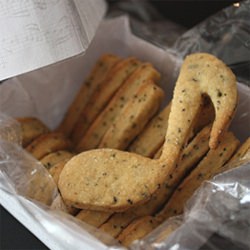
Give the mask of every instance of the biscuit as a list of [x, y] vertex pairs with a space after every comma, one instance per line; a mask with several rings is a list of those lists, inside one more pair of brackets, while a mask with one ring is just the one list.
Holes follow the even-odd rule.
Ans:
[[108, 129], [112, 124], [121, 111], [125, 104], [130, 101], [133, 96], [135, 92], [137, 92], [140, 86], [144, 85], [147, 80], [151, 80], [155, 82], [159, 81], [160, 75], [157, 71], [150, 63], [144, 63], [138, 67], [128, 78], [125, 82], [118, 90], [105, 108], [95, 120], [77, 145], [76, 150], [79, 152], [86, 150], [92, 149], [96, 148], [99, 144], [103, 136]]
[[56, 131], [63, 133], [67, 136], [71, 136], [70, 135], [80, 115], [86, 104], [95, 90], [99, 87], [113, 66], [120, 60], [117, 56], [109, 54], [104, 54], [106, 55], [101, 56], [95, 65], [87, 79], [85, 80], [70, 106], [67, 111], [62, 121]]
[[72, 132], [71, 137], [74, 143], [77, 144], [81, 139], [97, 116], [101, 113], [109, 101], [115, 93], [124, 82], [136, 69], [140, 64], [138, 60], [134, 58], [129, 58], [120, 61], [111, 69], [106, 77], [99, 86], [92, 94], [83, 110], [81, 112], [79, 118], [76, 123]]
[[34, 117], [23, 117], [21, 118], [16, 118], [16, 120], [20, 123], [21, 127], [22, 135], [22, 146], [25, 147], [29, 144], [35, 139], [41, 135], [46, 133], [50, 132], [48, 127], [41, 121], [38, 119]]
[[164, 92], [157, 86], [151, 81], [147, 81], [148, 83], [140, 87], [133, 97], [131, 101], [127, 103], [116, 118], [111, 127], [107, 131], [103, 137], [97, 148], [112, 148], [124, 150], [130, 143], [139, 133], [158, 110], [162, 101], [164, 96]]
[[159, 114], [154, 117], [133, 142], [130, 146], [129, 145], [128, 151], [132, 152], [148, 157], [152, 157], [164, 142], [168, 124], [168, 120], [171, 106], [170, 102]]
[[119, 236], [117, 235], [135, 218], [135, 214], [126, 212], [124, 213], [116, 213], [111, 216], [106, 222], [99, 227], [99, 229], [100, 229], [113, 237]]
[[99, 227], [100, 226], [108, 220], [108, 218], [113, 214], [110, 212], [97, 211], [91, 210], [81, 210], [76, 216], [76, 218], [80, 219], [82, 221], [95, 227]]
[[195, 168], [183, 181], [178, 187], [175, 191], [166, 205], [163, 209], [157, 216], [157, 220], [162, 221], [168, 218], [182, 213], [186, 202], [192, 195], [196, 189], [200, 186], [203, 181], [210, 179], [215, 175], [220, 172], [222, 167], [230, 158], [238, 147], [239, 143], [238, 139], [230, 132], [226, 132], [223, 137], [217, 148], [218, 149], [210, 149], [207, 154], [202, 160]]
[[240, 147], [230, 160], [229, 163], [231, 163], [246, 159], [250, 159], [250, 136]]
[[158, 226], [158, 222], [151, 216], [146, 216], [144, 217], [143, 217], [133, 221], [126, 229], [121, 232], [121, 233], [117, 238], [120, 243], [126, 247], [127, 247], [134, 241], [142, 238]]
[[61, 172], [65, 165], [69, 160], [72, 157], [66, 158], [55, 164], [48, 169], [48, 170], [50, 174], [53, 178], [54, 182], [55, 182], [57, 186], [58, 184], [59, 177], [61, 173]]
[[47, 155], [40, 160], [40, 161], [44, 166], [45, 168], [49, 169], [53, 166], [61, 161], [67, 159], [71, 159], [69, 158], [73, 157], [73, 153], [63, 150], [59, 150], [61, 151], [54, 152]]
[[35, 158], [39, 160], [43, 158], [45, 156], [53, 152], [55, 152], [61, 150], [70, 150], [72, 146], [71, 142], [62, 134], [61, 133], [53, 132], [54, 133], [49, 133], [41, 135], [25, 148], [28, 152], [32, 154]]
[[178, 166], [180, 156], [187, 143], [193, 124], [203, 102], [204, 95], [209, 95], [215, 108], [215, 118], [210, 135], [209, 146], [213, 149], [217, 147], [221, 136], [225, 132], [233, 116], [237, 102], [237, 90], [235, 77], [231, 71], [218, 59], [211, 55], [203, 53], [198, 53], [188, 56], [185, 60], [182, 66], [175, 88], [168, 123], [168, 127], [162, 153], [160, 159], [154, 160], [136, 154], [113, 149], [102, 149], [86, 151], [72, 158], [65, 166], [59, 178], [59, 188], [63, 198], [75, 207], [82, 208], [106, 211], [124, 211], [130, 208], [148, 201], [161, 185], [165, 185], [166, 181], [170, 178], [169, 173], [172, 173]]

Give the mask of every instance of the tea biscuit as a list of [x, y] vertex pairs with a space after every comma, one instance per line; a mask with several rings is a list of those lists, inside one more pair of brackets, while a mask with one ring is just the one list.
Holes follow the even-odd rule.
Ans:
[[84, 82], [81, 87], [65, 115], [63, 120], [57, 129], [58, 132], [61, 132], [67, 136], [71, 136], [70, 135], [82, 111], [86, 105], [91, 96], [94, 92], [101, 84], [113, 66], [120, 60], [117, 56], [109, 54], [104, 54], [106, 55], [101, 56], [95, 65], [90, 74]]
[[68, 151], [63, 150], [59, 150], [61, 151], [54, 152], [47, 155], [40, 160], [40, 161], [45, 167], [45, 168], [49, 169], [56, 164], [61, 161], [65, 159], [70, 159], [74, 154]]
[[135, 220], [129, 224], [129, 226], [125, 228], [117, 238], [120, 243], [126, 247], [128, 247], [134, 241], [142, 238], [149, 233], [155, 228], [158, 226], [158, 222], [151, 216], [146, 216]]
[[126, 212], [124, 213], [116, 213], [111, 216], [106, 222], [99, 227], [99, 229], [100, 229], [106, 233], [114, 237], [118, 236], [125, 227], [135, 218], [135, 214]]
[[155, 116], [132, 143], [129, 147], [128, 150], [135, 153], [148, 157], [152, 157], [164, 142], [168, 124], [168, 119], [171, 107], [171, 103], [169, 103], [159, 114]]
[[61, 173], [61, 172], [65, 165], [70, 159], [72, 157], [67, 157], [69, 158], [66, 158], [60, 161], [49, 168], [48, 170], [50, 174], [53, 178], [54, 182], [55, 182], [57, 186], [58, 184], [59, 177]]
[[95, 211], [93, 210], [81, 210], [76, 216], [76, 218], [80, 219], [82, 221], [95, 227], [99, 227], [100, 226], [107, 221], [112, 214], [112, 212]]
[[70, 141], [62, 134], [57, 132], [52, 132], [54, 133], [50, 133], [44, 134], [35, 139], [32, 143], [28, 145], [25, 149], [30, 153], [37, 159], [40, 160], [45, 156], [53, 152], [55, 152], [61, 150], [70, 150], [72, 145]]
[[41, 121], [38, 119], [34, 117], [21, 117], [15, 119], [21, 124], [22, 138], [22, 146], [25, 147], [29, 144], [35, 139], [41, 135], [49, 132], [49, 128]]
[[192, 195], [196, 189], [200, 186], [202, 182], [211, 178], [220, 171], [222, 167], [230, 158], [238, 147], [239, 143], [238, 139], [230, 132], [226, 132], [223, 137], [217, 148], [218, 149], [209, 149], [208, 153], [198, 165], [184, 180], [178, 187], [175, 191], [166, 205], [163, 209], [157, 216], [157, 220], [162, 221], [168, 218], [182, 213], [186, 202]]
[[151, 81], [148, 81], [147, 84], [143, 85], [135, 94], [132, 100], [126, 104], [124, 108], [121, 112], [119, 116], [117, 116], [113, 124], [107, 131], [103, 137], [100, 144], [99, 144], [98, 148], [106, 148], [125, 149], [129, 144], [138, 134], [145, 126], [148, 122], [158, 110], [162, 101], [164, 96], [164, 92], [157, 86]]
[[250, 136], [240, 147], [233, 156], [230, 160], [229, 164], [230, 163], [231, 163], [242, 160], [246, 159], [250, 159]]
[[128, 78], [125, 82], [118, 90], [105, 108], [95, 120], [77, 145], [76, 150], [79, 152], [86, 150], [92, 149], [96, 148], [99, 144], [103, 136], [110, 126], [111, 126], [115, 119], [119, 114], [126, 103], [130, 102], [133, 96], [138, 90], [141, 86], [145, 84], [146, 80], [151, 80], [155, 82], [158, 82], [160, 78], [160, 74], [150, 63], [144, 63], [138, 67]]
[[106, 77], [99, 86], [92, 94], [83, 110], [81, 112], [79, 118], [76, 123], [72, 132], [71, 137], [74, 143], [76, 144], [80, 141], [82, 137], [86, 132], [89, 127], [95, 119], [105, 107], [109, 101], [115, 93], [119, 88], [126, 80], [136, 69], [140, 64], [138, 60], [134, 58], [129, 58], [120, 61], [111, 69]]

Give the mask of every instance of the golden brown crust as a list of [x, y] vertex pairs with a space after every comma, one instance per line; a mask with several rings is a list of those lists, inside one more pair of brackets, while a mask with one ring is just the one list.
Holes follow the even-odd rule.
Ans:
[[71, 157], [67, 158], [66, 158], [55, 164], [48, 170], [50, 174], [53, 178], [53, 179], [57, 186], [58, 186], [58, 181], [61, 173], [65, 165], [70, 159]]

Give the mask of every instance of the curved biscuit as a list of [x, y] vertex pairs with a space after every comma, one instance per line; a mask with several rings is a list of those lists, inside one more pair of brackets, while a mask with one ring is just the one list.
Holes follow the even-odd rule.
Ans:
[[249, 158], [250, 160], [250, 136], [240, 147], [230, 160], [229, 164], [230, 163], [231, 163], [242, 160], [247, 159]]
[[61, 173], [65, 165], [70, 159], [72, 157], [68, 157], [70, 158], [67, 158], [55, 164], [48, 170], [50, 174], [53, 178], [53, 179], [56, 184], [57, 185], [58, 185], [58, 181]]
[[103, 224], [98, 228], [100, 229], [113, 237], [119, 236], [117, 235], [135, 218], [135, 214], [126, 212], [124, 213], [118, 213], [114, 214]]
[[149, 233], [158, 226], [158, 222], [151, 216], [146, 216], [135, 220], [129, 224], [129, 226], [124, 229], [121, 234], [117, 238], [120, 243], [126, 247], [128, 247], [134, 241], [142, 238]]

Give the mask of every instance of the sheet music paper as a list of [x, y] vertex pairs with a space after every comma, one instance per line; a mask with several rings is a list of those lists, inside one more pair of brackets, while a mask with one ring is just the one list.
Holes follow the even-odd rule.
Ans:
[[84, 52], [91, 41], [99, 24], [102, 19], [106, 9], [106, 5], [104, 0], [0, 0], [0, 80], [24, 73], [59, 61], [76, 55]]

